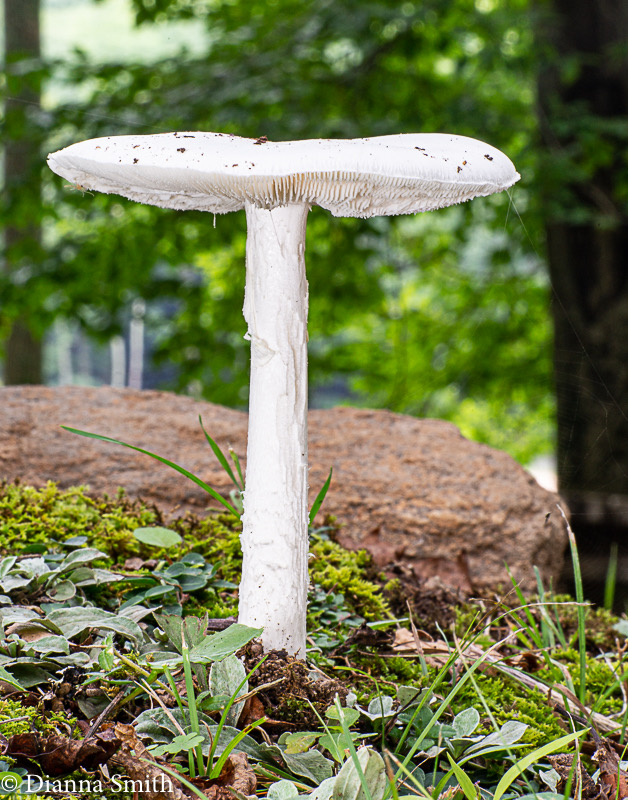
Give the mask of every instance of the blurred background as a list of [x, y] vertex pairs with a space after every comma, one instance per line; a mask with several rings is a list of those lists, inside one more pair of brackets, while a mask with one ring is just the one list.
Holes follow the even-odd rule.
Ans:
[[164, 211], [69, 187], [45, 168], [46, 153], [94, 136], [186, 130], [220, 131], [272, 139], [370, 136], [404, 132], [450, 132], [479, 138], [507, 152], [523, 177], [510, 192], [441, 211], [407, 218], [336, 219], [316, 207], [309, 217], [306, 256], [310, 286], [310, 400], [312, 407], [352, 404], [451, 420], [469, 437], [507, 451], [522, 463], [543, 468], [546, 486], [556, 482], [570, 509], [593, 595], [602, 591], [610, 551], [617, 548], [620, 583], [628, 577], [628, 5], [623, 0], [226, 0], [3, 0], [0, 46], [4, 58], [0, 80], [0, 359], [4, 384], [104, 385], [167, 389], [246, 409], [249, 358], [243, 317], [245, 214], [216, 217], [198, 212]]

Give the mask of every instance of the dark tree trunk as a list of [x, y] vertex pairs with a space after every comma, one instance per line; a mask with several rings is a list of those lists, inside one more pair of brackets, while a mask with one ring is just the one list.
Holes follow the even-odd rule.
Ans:
[[628, 158], [628, 3], [624, 0], [551, 0], [549, 13], [539, 24], [543, 68], [539, 80], [540, 115], [545, 154], [542, 172], [549, 263], [554, 292], [555, 348], [555, 373], [558, 419], [558, 464], [559, 488], [572, 511], [572, 523], [591, 579], [603, 583], [608, 546], [613, 539], [620, 544], [620, 554], [628, 555]]
[[[39, 144], [38, 126], [31, 124], [40, 108], [41, 75], [36, 68], [40, 57], [39, 0], [4, 0], [5, 61], [12, 78], [9, 83], [5, 108], [6, 125], [9, 135], [4, 144], [4, 190], [8, 198], [9, 221], [3, 232], [5, 254], [3, 268], [9, 271], [29, 267], [28, 262], [39, 249], [41, 234], [37, 220], [41, 182], [41, 156]], [[5, 369], [4, 380], [6, 384], [35, 384], [42, 382], [42, 345], [40, 336], [34, 333], [31, 320], [18, 319], [14, 323], [4, 344]], [[32, 214], [27, 217], [14, 211], [23, 205], [25, 196], [33, 198]], [[13, 65], [19, 62], [30, 65], [32, 69], [14, 70]]]

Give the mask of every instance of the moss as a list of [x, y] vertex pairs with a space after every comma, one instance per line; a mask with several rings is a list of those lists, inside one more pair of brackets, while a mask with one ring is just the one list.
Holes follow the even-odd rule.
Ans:
[[45, 710], [38, 706], [25, 705], [16, 699], [1, 699], [0, 704], [0, 732], [6, 737], [29, 732], [34, 730], [44, 733], [54, 732], [60, 724], [64, 727], [75, 725], [76, 721], [73, 717], [69, 717], [64, 714]]
[[138, 501], [132, 501], [120, 492], [116, 498], [103, 498], [95, 499], [88, 496], [86, 487], [74, 487], [67, 490], [61, 490], [50, 482], [40, 489], [15, 483], [0, 483], [0, 553], [16, 555], [35, 545], [41, 545], [43, 549], [52, 549], [55, 543], [77, 536], [86, 536], [90, 545], [105, 550], [115, 560], [140, 553], [140, 545], [131, 533], [135, 528], [159, 523], [159, 512]]
[[241, 523], [232, 515], [210, 510], [207, 516], [201, 518], [193, 514], [188, 513], [185, 517], [170, 521], [169, 527], [178, 532], [182, 537], [185, 543], [186, 549], [192, 550], [200, 554], [218, 569], [219, 578], [238, 584], [240, 578], [242, 561], [240, 537], [241, 531]]
[[363, 617], [369, 622], [393, 617], [382, 592], [382, 585], [368, 578], [373, 571], [371, 556], [365, 550], [349, 551], [333, 541], [315, 536], [311, 541], [310, 550], [314, 556], [310, 563], [310, 578], [312, 582], [327, 591], [332, 590], [343, 594], [348, 608]]
[[[474, 675], [477, 690], [471, 681], [467, 681], [457, 693], [451, 704], [451, 713], [456, 714], [472, 705], [480, 713], [481, 723], [477, 732], [488, 734], [494, 730], [487, 708], [498, 726], [510, 720], [521, 721], [529, 726], [520, 742], [537, 747], [549, 742], [565, 734], [565, 729], [547, 704], [545, 696], [538, 690], [530, 690], [502, 675], [478, 674]], [[430, 675], [430, 681], [434, 681], [435, 673]]]
[[[589, 606], [585, 610], [585, 622], [587, 645], [606, 650], [613, 649], [617, 634], [612, 628], [620, 619], [605, 608]], [[578, 608], [573, 597], [566, 595], [558, 595], [552, 598], [556, 603], [565, 603], [556, 607], [560, 623], [570, 644], [575, 645], [577, 641], [578, 621]]]
[[[620, 665], [615, 662], [608, 662], [587, 654], [586, 663], [586, 684], [585, 704], [594, 710], [605, 715], [611, 715], [620, 712], [623, 707], [622, 689], [620, 684], [625, 681], [627, 667]], [[579, 653], [573, 649], [558, 651], [552, 654], [553, 660], [565, 665], [568, 670], [573, 682], [575, 693], [579, 696], [580, 686], [580, 668]], [[557, 683], [565, 683], [564, 676], [558, 667], [552, 677]]]
[[351, 683], [361, 705], [368, 706], [369, 701], [379, 693], [395, 695], [396, 691], [393, 686], [403, 685], [419, 687], [423, 686], [424, 677], [418, 659], [406, 659], [400, 656], [385, 658], [374, 653], [362, 653], [351, 657], [351, 664], [355, 669], [351, 674]]
[[[27, 546], [40, 545], [46, 550], [71, 537], [86, 536], [89, 545], [104, 550], [117, 564], [134, 555], [156, 556], [160, 554], [154, 549], [147, 549], [134, 538], [133, 531], [139, 526], [165, 524], [158, 509], [149, 507], [139, 501], [131, 501], [121, 490], [115, 498], [95, 498], [88, 496], [85, 486], [62, 490], [50, 482], [40, 489], [15, 483], [0, 483], [0, 537], [2, 554], [20, 554]], [[370, 555], [364, 551], [349, 552], [333, 541], [317, 536], [312, 539], [311, 550], [315, 556], [311, 565], [311, 579], [322, 588], [342, 593], [350, 610], [370, 620], [391, 617], [379, 583], [366, 579], [365, 574], [372, 570]], [[231, 515], [211, 511], [204, 517], [188, 514], [182, 518], [168, 521], [168, 525], [183, 537], [185, 549], [200, 553], [217, 568], [219, 578], [236, 583], [240, 580], [242, 558], [240, 541], [241, 523]], [[203, 606], [215, 616], [234, 614], [233, 604], [213, 592], [203, 599]]]

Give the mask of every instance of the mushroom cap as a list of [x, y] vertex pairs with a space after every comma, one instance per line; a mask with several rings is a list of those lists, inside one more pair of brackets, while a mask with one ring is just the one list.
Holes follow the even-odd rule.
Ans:
[[83, 188], [120, 195], [142, 203], [183, 210], [197, 209], [220, 214], [241, 209], [248, 203], [268, 209], [293, 203], [320, 205], [336, 216], [365, 217], [415, 213], [440, 208], [507, 189], [520, 178], [512, 163], [501, 151], [472, 138], [443, 134], [404, 134], [349, 140], [311, 140], [271, 142], [262, 137], [256, 140], [223, 133], [179, 132], [153, 135], [106, 137], [80, 142], [50, 155], [47, 162], [53, 171]]

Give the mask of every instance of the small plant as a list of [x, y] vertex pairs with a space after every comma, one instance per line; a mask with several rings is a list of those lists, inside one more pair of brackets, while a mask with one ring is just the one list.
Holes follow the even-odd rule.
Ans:
[[[188, 551], [172, 564], [161, 560], [151, 573], [129, 578], [127, 582], [137, 590], [130, 594], [122, 605], [121, 609], [146, 603], [152, 605], [156, 600], [166, 613], [182, 615], [182, 603], [185, 595], [205, 589], [220, 590], [237, 588], [235, 584], [217, 577], [218, 567], [210, 564], [198, 553]], [[147, 546], [165, 550], [177, 548], [183, 543], [181, 537], [177, 532], [167, 528], [150, 526], [136, 529], [133, 533], [134, 537]]]
[[[285, 487], [267, 487], [268, 480], [263, 479], [266, 471], [260, 461], [256, 469], [257, 483], [268, 488], [257, 495], [249, 489], [249, 514], [245, 513], [243, 504], [244, 482], [238, 458], [231, 453], [237, 476], [217, 444], [206, 432], [199, 416], [200, 424], [207, 442], [235, 487], [233, 502], [229, 502], [204, 481], [176, 463], [141, 448], [105, 436], [65, 427], [71, 433], [117, 444], [147, 455], [169, 466], [195, 483], [243, 523], [243, 565], [239, 591], [238, 619], [243, 623], [261, 625], [264, 631], [263, 642], [266, 649], [284, 649], [301, 659], [305, 658], [306, 644], [308, 565], [308, 520], [311, 526], [331, 483], [332, 470], [315, 500], [306, 521], [302, 511], [306, 510], [307, 495], [306, 464], [297, 465], [296, 451], [290, 450], [292, 487], [289, 492]], [[287, 461], [277, 474], [276, 481], [282, 485]], [[265, 572], [274, 571], [275, 582], [267, 581]], [[265, 507], [269, 504], [276, 509], [269, 515]], [[287, 426], [293, 434], [298, 426]], [[291, 508], [289, 503], [294, 499], [298, 504]], [[277, 436], [277, 442], [283, 442], [283, 437]], [[249, 477], [252, 466], [249, 460]]]
[[124, 580], [124, 576], [105, 569], [93, 567], [92, 562], [108, 558], [105, 553], [94, 548], [82, 548], [74, 550], [67, 555], [51, 554], [18, 560], [16, 556], [8, 556], [0, 559], [0, 589], [7, 596], [3, 599], [0, 595], [0, 605], [12, 603], [11, 597], [31, 602], [48, 601], [62, 602], [72, 600], [78, 594], [83, 598], [87, 589]]

